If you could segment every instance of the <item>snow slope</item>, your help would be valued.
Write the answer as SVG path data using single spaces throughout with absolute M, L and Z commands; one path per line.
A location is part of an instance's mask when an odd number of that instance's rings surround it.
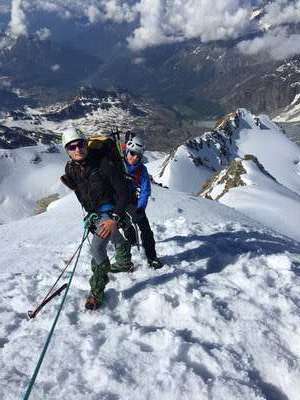
M 275 117 L 274 120 L 276 122 L 288 122 L 292 123 L 299 122 L 300 120 L 300 93 L 298 93 L 293 100 L 290 105 L 285 108 L 282 113 Z M 299 87 L 299 83 L 298 81 L 298 85 Z
M 0 223 L 5 223 L 14 220 L 20 219 L 33 214 L 36 203 L 40 199 L 53 194 L 63 195 L 67 192 L 61 183 L 59 179 L 63 172 L 65 163 L 67 159 L 65 153 L 66 152 L 52 153 L 47 152 L 47 146 L 40 145 L 12 150 L 6 150 L 0 149 Z
M 153 271 L 147 268 L 143 255 L 134 249 L 135 273 L 112 275 L 106 291 L 105 305 L 97 312 L 84 312 L 84 299 L 88 291 L 89 261 L 89 244 L 85 245 L 71 290 L 31 396 L 32 400 L 89 399 L 131 400 L 150 399 L 227 400 L 300 399 L 300 319 L 299 315 L 300 275 L 300 245 L 271 231 L 243 216 L 234 210 L 218 203 L 154 186 L 149 209 L 159 252 L 165 265 L 161 270 Z M 0 253 L 0 310 L 1 314 L 0 339 L 0 399 L 11 400 L 22 398 L 54 318 L 60 300 L 56 299 L 34 320 L 26 321 L 26 312 L 41 299 L 79 243 L 82 230 L 80 222 L 81 211 L 72 194 L 51 204 L 47 213 L 0 226 L 2 249 Z
M 202 168 L 196 168 L 186 146 L 180 146 L 177 150 L 175 154 L 165 158 L 163 164 L 155 162 L 154 166 L 150 165 L 149 170 L 154 177 L 155 181 L 174 190 L 180 191 L 193 192 L 197 186 L 198 188 L 201 181 L 203 184 L 211 175 L 211 170 L 204 167 Z
M 300 216 L 300 196 L 280 184 L 265 171 L 253 160 L 236 159 L 229 168 L 221 171 L 201 194 L 204 197 L 213 199 L 238 210 L 254 219 L 275 230 L 277 230 L 300 242 L 300 234 L 299 230 Z M 232 183 L 236 181 L 236 186 Z M 234 164 L 236 170 L 234 173 Z M 238 171 L 239 167 L 242 171 Z
M 266 170 L 278 180 L 278 182 L 299 194 L 300 194 L 300 148 L 289 140 L 282 132 L 280 128 L 265 115 L 260 115 L 261 128 L 256 127 L 251 114 L 244 110 L 244 116 L 243 123 L 245 127 L 241 129 L 238 140 L 237 138 L 238 155 L 242 157 L 246 154 L 251 154 L 255 155 Z

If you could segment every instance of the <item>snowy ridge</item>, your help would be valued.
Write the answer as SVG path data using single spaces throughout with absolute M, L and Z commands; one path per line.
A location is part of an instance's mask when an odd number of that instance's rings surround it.
M 215 129 L 206 133 L 201 137 L 186 141 L 183 145 L 179 146 L 164 162 L 160 169 L 153 172 L 155 181 L 177 190 L 198 192 L 201 187 L 212 174 L 227 166 L 231 160 L 240 155 L 239 143 L 241 138 L 246 131 L 250 130 L 255 134 L 262 129 L 271 129 L 275 133 L 282 131 L 266 116 L 256 117 L 244 109 L 239 109 L 235 112 L 229 114 L 217 121 Z M 177 178 L 179 173 L 182 176 L 189 176 L 189 180 L 181 180 Z M 266 121 L 264 126 L 261 119 Z M 260 127 L 257 126 L 259 120 Z
M 293 100 L 290 105 L 286 107 L 284 111 L 276 117 L 274 119 L 275 122 L 299 122 L 300 120 L 300 93 L 298 93 Z M 300 85 L 300 82 L 297 84 Z
M 300 222 L 299 204 L 300 186 L 300 148 L 286 137 L 281 129 L 265 115 L 255 116 L 244 109 L 239 109 L 236 114 L 230 114 L 220 121 L 213 132 L 206 133 L 203 137 L 187 142 L 176 150 L 161 163 L 156 162 L 150 169 L 155 181 L 160 183 L 172 189 L 188 192 L 197 193 L 201 192 L 203 186 L 216 172 L 220 172 L 213 184 L 209 185 L 209 196 L 214 199 L 218 199 L 225 204 L 236 209 L 276 230 L 299 240 L 298 226 Z M 235 159 L 242 159 L 249 154 L 257 158 L 260 168 L 253 166 L 247 175 L 248 183 L 247 188 L 232 189 L 224 196 L 226 176 L 231 161 Z M 278 182 L 273 182 L 261 172 L 262 168 Z M 246 170 L 249 163 L 243 164 Z M 236 186 L 242 186 L 242 181 Z
M 232 158 L 236 156 L 238 150 L 235 144 L 238 134 L 237 128 L 231 114 L 230 114 L 221 121 L 219 121 L 217 128 L 211 132 L 207 132 L 201 137 L 189 140 L 179 147 L 165 159 L 159 171 L 153 171 L 154 180 L 159 183 L 176 190 L 191 192 L 197 192 L 200 188 L 212 174 L 228 164 Z M 180 176 L 188 176 L 189 180 L 177 178 Z
M 246 155 L 245 159 L 237 159 L 232 161 L 229 167 L 214 176 L 207 184 L 201 193 L 201 196 L 215 200 L 219 200 L 223 204 L 230 206 L 263 223 L 267 226 L 271 227 L 299 241 L 300 239 L 298 224 L 295 220 L 300 214 L 300 196 L 281 185 L 265 170 L 255 157 Z
M 149 212 L 157 241 L 158 251 L 166 265 L 159 271 L 149 270 L 140 254 L 135 249 L 133 256 L 137 270 L 132 274 L 111 275 L 104 307 L 95 313 L 83 311 L 84 298 L 88 291 L 89 261 L 89 245 L 85 246 L 67 304 L 56 329 L 54 337 L 32 392 L 32 399 L 60 400 L 67 397 L 97 399 L 172 399 L 254 400 L 269 399 L 271 395 L 277 399 L 300 399 L 299 328 L 299 244 L 278 235 L 225 206 L 185 194 L 154 187 L 149 206 Z M 0 227 L 0 238 L 4 249 L 0 254 L 2 269 L 0 276 L 1 293 L 0 364 L 1 377 L 0 396 L 7 400 L 16 400 L 24 392 L 55 314 L 59 299 L 55 300 L 33 321 L 27 322 L 25 314 L 49 287 L 77 245 L 81 235 L 80 218 L 81 212 L 74 196 L 70 195 L 51 204 L 47 213 Z

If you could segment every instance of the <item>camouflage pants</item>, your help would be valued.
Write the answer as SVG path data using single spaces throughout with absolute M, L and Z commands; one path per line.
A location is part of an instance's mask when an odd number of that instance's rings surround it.
M 104 289 L 109 280 L 108 275 L 110 268 L 110 262 L 107 255 L 107 247 L 109 240 L 115 245 L 115 260 L 117 264 L 124 265 L 128 264 L 131 260 L 130 246 L 120 233 L 117 231 L 107 239 L 103 239 L 94 234 L 91 245 L 92 259 L 91 263 L 92 275 L 90 279 L 90 285 L 92 294 L 101 302 L 103 299 L 103 295 Z M 104 221 L 111 218 L 106 214 L 102 214 L 100 219 L 96 223 L 97 229 L 103 220 Z

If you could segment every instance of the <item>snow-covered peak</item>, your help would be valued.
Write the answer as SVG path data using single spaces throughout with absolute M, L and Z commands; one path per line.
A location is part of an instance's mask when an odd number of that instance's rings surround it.
M 300 149 L 286 137 L 282 130 L 265 115 L 256 116 L 244 109 L 239 109 L 236 113 L 230 114 L 217 122 L 215 130 L 182 145 L 160 163 L 156 161 L 151 170 L 154 181 L 172 189 L 188 192 L 197 193 L 201 192 L 204 184 L 203 194 L 207 197 L 218 200 L 229 206 L 234 208 L 274 229 L 299 240 L 300 205 Z
M 188 141 L 179 147 L 168 156 L 160 166 L 153 171 L 153 176 L 155 181 L 174 189 L 179 190 L 193 192 L 199 192 L 200 188 L 212 174 L 226 167 L 234 158 L 243 156 L 248 153 L 258 156 L 259 161 L 263 164 L 267 162 L 267 167 L 270 167 L 268 154 L 275 151 L 278 147 L 278 159 L 272 161 L 282 165 L 280 153 L 279 155 L 280 141 L 286 142 L 287 152 L 288 155 L 282 155 L 283 158 L 289 157 L 289 161 L 285 160 L 284 164 L 291 164 L 290 158 L 299 157 L 299 149 L 286 138 L 284 136 L 281 129 L 265 115 L 256 116 L 244 109 L 239 109 L 235 112 L 229 114 L 217 121 L 216 126 L 214 130 L 206 133 L 202 136 Z M 300 194 L 300 188 L 295 182 L 294 188 L 296 186 Z M 256 148 L 252 148 L 256 142 L 258 144 Z M 189 179 L 185 179 L 188 175 Z

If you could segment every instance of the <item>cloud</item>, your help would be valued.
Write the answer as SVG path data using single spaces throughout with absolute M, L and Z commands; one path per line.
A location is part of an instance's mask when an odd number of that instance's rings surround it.
M 37 36 L 38 36 L 41 41 L 48 39 L 51 35 L 51 33 L 50 29 L 45 27 L 46 28 L 41 28 L 40 30 L 36 31 Z
M 134 10 L 135 8 L 135 4 L 130 5 L 126 0 L 52 0 L 25 0 L 28 8 L 32 11 L 35 10 L 41 10 L 49 12 L 55 12 L 60 17 L 80 17 L 85 16 L 89 19 L 90 23 L 95 23 L 101 20 L 111 19 L 116 22 L 121 22 L 125 21 L 130 22 L 135 18 L 136 14 Z
M 145 58 L 141 57 L 137 57 L 133 59 L 132 62 L 133 64 L 137 65 L 145 63 Z
M 103 16 L 99 9 L 94 5 L 91 5 L 87 8 L 86 15 L 88 18 L 90 23 L 92 24 L 97 22 L 102 19 L 103 19 Z
M 266 13 L 262 19 L 262 24 L 266 25 L 270 25 L 274 27 L 284 24 L 291 23 L 296 23 L 300 22 L 300 0 L 293 1 L 283 0 L 276 0 L 276 2 L 273 2 L 266 5 L 265 9 Z
M 9 30 L 11 34 L 15 37 L 18 37 L 23 35 L 26 36 L 27 34 L 27 30 L 26 17 L 24 12 L 22 8 L 22 0 L 12 0 L 11 11 L 11 18 L 9 24 Z
M 300 0 L 273 0 L 268 3 L 264 0 L 126 0 L 12 0 L 12 15 L 10 25 L 11 32 L 15 35 L 26 34 L 27 30 L 25 14 L 38 9 L 43 11 L 55 13 L 61 18 L 79 18 L 86 17 L 91 24 L 102 23 L 106 21 L 111 21 L 117 23 L 130 23 L 134 21 L 136 27 L 127 39 L 129 47 L 135 51 L 141 50 L 148 47 L 169 43 L 179 42 L 190 39 L 197 38 L 203 42 L 236 38 L 248 30 L 253 6 L 265 5 L 265 13 L 261 21 L 263 26 L 273 27 L 271 31 L 267 33 L 261 38 L 257 38 L 252 41 L 242 42 L 238 47 L 244 54 L 255 54 L 260 51 L 266 51 L 274 58 L 281 58 L 286 55 L 299 53 L 297 41 L 298 35 L 289 35 L 287 31 L 282 28 L 284 24 L 300 22 Z
M 187 39 L 198 38 L 205 42 L 216 40 L 232 38 L 236 38 L 245 30 L 249 23 L 249 18 L 251 11 L 250 2 L 242 3 L 238 0 L 215 0 L 212 7 L 212 0 L 140 0 L 136 7 L 140 20 L 140 26 L 133 32 L 132 36 L 128 39 L 129 45 L 133 50 L 138 50 L 146 47 L 160 44 L 186 40 Z
M 55 64 L 51 66 L 51 70 L 54 72 L 58 71 L 59 69 L 60 71 L 61 66 L 59 64 Z
M 300 34 L 293 34 L 289 35 L 286 28 L 277 28 L 273 30 L 266 33 L 263 37 L 255 38 L 254 40 L 244 41 L 238 44 L 238 48 L 242 53 L 250 55 L 263 54 L 267 54 L 275 60 L 280 60 L 289 57 L 293 56 L 300 53 Z
M 109 20 L 109 19 L 114 21 L 118 23 L 125 22 L 131 22 L 136 18 L 137 14 L 135 9 L 135 5 L 131 6 L 125 2 L 120 0 L 102 0 L 101 2 L 101 6 L 103 10 L 104 18 Z
M 261 37 L 239 43 L 238 48 L 242 53 L 252 55 L 263 53 L 267 54 L 273 59 L 278 60 L 300 54 L 300 34 L 291 33 L 286 25 L 300 23 L 300 0 L 291 1 L 289 0 L 277 0 L 267 4 L 265 8 L 265 15 L 262 17 L 261 22 L 262 26 L 268 27 L 269 30 Z
M 65 18 L 86 16 L 91 24 L 107 20 L 118 23 L 136 21 L 138 26 L 132 33 L 128 39 L 128 43 L 131 49 L 138 50 L 150 46 L 196 38 L 206 41 L 231 38 L 235 38 L 245 29 L 249 22 L 249 16 L 251 12 L 251 0 L 215 0 L 212 7 L 212 0 L 84 0 L 35 0 L 25 0 L 30 11 L 38 9 L 49 12 L 55 12 L 59 16 Z
M 90 23 L 95 23 L 99 21 L 103 21 L 110 20 L 117 23 L 126 22 L 132 22 L 136 18 L 137 14 L 135 10 L 135 6 L 129 6 L 126 2 L 119 0 L 101 0 L 95 1 L 89 0 L 93 2 L 87 7 L 87 11 L 85 11 L 85 14 L 88 18 Z

